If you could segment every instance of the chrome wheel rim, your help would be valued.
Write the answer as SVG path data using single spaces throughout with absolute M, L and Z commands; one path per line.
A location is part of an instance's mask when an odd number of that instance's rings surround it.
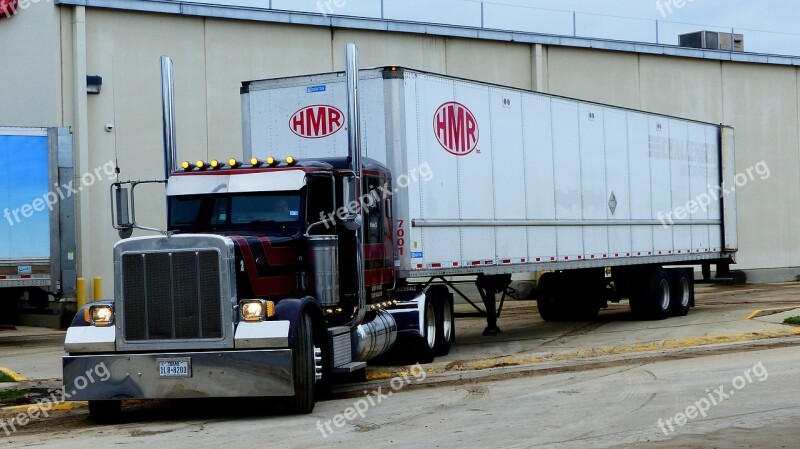
M 428 346 L 431 348 L 433 348 L 435 344 L 436 334 L 436 319 L 434 306 L 432 302 L 428 302 L 426 306 L 426 335 Z
M 452 337 L 453 321 L 453 317 L 451 308 L 449 307 L 449 303 L 446 303 L 443 312 L 443 332 L 445 341 L 450 341 Z
M 660 282 L 659 290 L 661 298 L 661 306 L 662 310 L 668 310 L 670 303 L 670 294 L 668 280 L 664 279 Z
M 681 280 L 682 295 L 681 298 L 681 305 L 688 308 L 690 300 L 690 288 L 688 279 L 684 276 Z

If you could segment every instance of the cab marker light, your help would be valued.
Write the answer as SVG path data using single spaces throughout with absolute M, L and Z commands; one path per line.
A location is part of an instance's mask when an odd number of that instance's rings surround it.
M 255 168 L 261 167 L 263 164 L 264 163 L 257 158 L 253 157 L 250 161 L 250 165 Z

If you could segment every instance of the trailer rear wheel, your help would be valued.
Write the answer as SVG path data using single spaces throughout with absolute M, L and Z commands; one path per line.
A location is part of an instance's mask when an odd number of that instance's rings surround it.
M 671 314 L 674 316 L 685 316 L 688 314 L 693 301 L 694 292 L 692 278 L 688 270 L 684 269 L 670 270 L 672 285 Z
M 630 300 L 631 308 L 634 314 L 646 319 L 655 320 L 661 320 L 669 317 L 671 309 L 672 298 L 670 277 L 666 270 L 659 268 L 652 271 L 648 281 L 642 283 L 633 291 Z
M 92 400 L 88 402 L 89 412 L 92 420 L 99 424 L 113 424 L 119 422 L 121 417 L 121 410 L 122 400 Z
M 297 334 L 293 347 L 293 371 L 294 395 L 289 400 L 289 409 L 296 414 L 307 414 L 313 411 L 315 403 L 315 387 L 316 375 L 315 352 L 312 322 L 310 316 L 304 313 L 298 324 Z
M 537 307 L 541 318 L 545 321 L 564 321 L 566 318 L 566 311 L 562 303 L 557 298 L 557 292 L 560 286 L 559 277 L 557 273 L 544 273 L 539 279 L 537 287 L 538 294 L 537 301 Z
M 579 292 L 572 298 L 573 302 L 569 305 L 572 311 L 570 314 L 570 319 L 576 321 L 591 321 L 596 318 L 600 310 L 600 306 L 597 299 L 593 296 L 597 295 L 597 290 L 590 289 Z

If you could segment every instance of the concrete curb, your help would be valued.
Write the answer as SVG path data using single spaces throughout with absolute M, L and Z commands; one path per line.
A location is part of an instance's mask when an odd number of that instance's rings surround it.
M 407 385 L 404 389 L 424 388 L 450 384 L 460 385 L 466 383 L 501 380 L 509 378 L 526 377 L 558 373 L 583 371 L 618 366 L 629 366 L 633 364 L 644 364 L 673 359 L 684 359 L 717 355 L 735 352 L 764 350 L 799 345 L 800 336 L 770 340 L 763 340 L 746 343 L 738 343 L 716 344 L 683 349 L 603 356 L 597 358 L 566 361 L 545 362 L 534 364 L 490 368 L 478 371 L 457 371 L 431 375 Z M 392 385 L 384 379 L 357 384 L 349 384 L 334 388 L 334 393 L 348 397 L 358 397 L 366 390 L 374 390 L 380 387 L 388 390 Z
M 33 408 L 41 407 L 36 403 L 23 405 L 11 406 L 0 408 L 0 416 L 7 415 L 13 415 L 21 413 L 28 413 L 32 406 Z M 67 411 L 88 406 L 88 402 L 64 402 L 66 403 L 55 404 L 46 410 L 47 412 L 60 411 Z
M 28 380 L 28 379 L 18 373 L 15 372 L 3 367 L 0 367 L 0 372 L 11 378 L 14 382 L 23 382 Z
M 436 363 L 426 366 L 426 373 L 435 375 L 474 372 L 499 368 L 529 366 L 534 367 L 547 362 L 564 362 L 593 360 L 608 356 L 637 354 L 664 351 L 688 349 L 707 346 L 725 344 L 739 344 L 758 341 L 790 338 L 800 336 L 800 328 L 793 329 L 731 334 L 716 336 L 694 337 L 675 340 L 664 340 L 632 345 L 610 346 L 569 351 L 561 353 L 547 353 L 539 355 L 523 356 L 508 356 L 493 358 Z M 368 369 L 367 380 L 384 380 L 410 373 L 407 369 L 377 369 Z
M 766 309 L 756 310 L 747 316 L 744 320 L 751 320 L 760 317 L 768 316 L 790 311 L 798 309 L 798 307 L 781 307 L 777 308 L 772 308 Z

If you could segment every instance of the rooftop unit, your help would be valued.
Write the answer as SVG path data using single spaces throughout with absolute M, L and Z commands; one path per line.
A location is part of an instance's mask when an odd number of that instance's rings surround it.
M 744 36 L 740 34 L 729 33 L 709 31 L 699 31 L 694 33 L 684 34 L 679 36 L 679 46 L 684 47 L 717 50 L 744 52 Z

